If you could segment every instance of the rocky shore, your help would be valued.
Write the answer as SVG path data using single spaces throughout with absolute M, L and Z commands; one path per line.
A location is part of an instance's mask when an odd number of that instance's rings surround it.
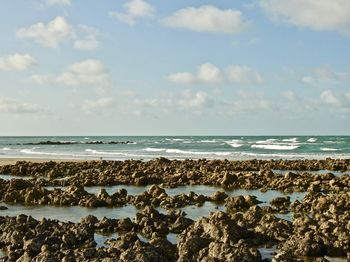
M 0 179 L 0 247 L 5 255 L 0 261 L 185 261 L 330 261 L 328 257 L 350 259 L 350 175 L 340 173 L 350 171 L 350 159 L 302 160 L 255 160 L 239 161 L 217 160 L 170 160 L 161 158 L 145 162 L 133 160 L 116 161 L 62 162 L 35 163 L 22 161 L 12 165 L 0 166 L 0 173 L 4 179 Z M 85 207 L 92 210 L 107 207 L 114 210 L 124 206 L 134 206 L 137 210 L 135 217 L 116 218 L 111 216 L 100 218 L 90 215 L 82 218 L 76 223 L 45 218 L 35 219 L 29 215 L 5 216 L 15 206 Z M 170 194 L 169 190 L 183 186 L 206 185 L 214 189 L 212 194 L 193 192 Z M 215 211 L 192 220 L 182 209 L 190 207 L 197 209 L 208 204 L 215 206 Z M 282 196 L 274 196 L 267 202 L 252 193 L 257 191 L 263 193 L 281 192 Z M 95 236 L 101 234 L 117 234 L 117 237 L 108 239 L 102 246 L 97 244 Z M 129 185 L 144 187 L 138 194 L 131 194 L 126 190 Z M 268 257 L 264 257 L 261 249 L 274 247 L 275 251 Z M 292 192 L 303 192 L 303 199 L 290 198 Z M 108 193 L 106 188 L 121 184 L 120 190 Z M 175 243 L 168 240 L 169 234 L 177 235 Z M 99 187 L 96 193 L 89 193 L 89 187 Z M 230 194 L 242 189 L 246 190 L 247 194 Z

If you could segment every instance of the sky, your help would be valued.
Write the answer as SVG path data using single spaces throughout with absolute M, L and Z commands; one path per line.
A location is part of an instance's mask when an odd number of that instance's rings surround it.
M 350 135 L 350 0 L 121 0 L 3 0 L 0 12 L 0 135 L 245 135 Z

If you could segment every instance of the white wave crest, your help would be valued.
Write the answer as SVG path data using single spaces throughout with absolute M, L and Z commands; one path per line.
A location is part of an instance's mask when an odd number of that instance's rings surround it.
M 317 138 L 310 138 L 306 141 L 309 142 L 313 143 L 317 141 Z
M 6 147 L 5 147 L 1 149 L 4 151 L 9 151 L 13 149 Z
M 284 139 L 281 141 L 286 142 L 297 143 L 298 141 L 299 140 L 295 137 L 293 138 Z
M 243 146 L 243 141 L 241 140 L 232 140 L 230 141 L 226 141 L 226 145 L 227 144 L 234 148 L 238 148 Z
M 168 149 L 167 148 L 166 153 L 173 154 L 179 154 L 196 155 L 209 155 L 226 156 L 231 155 L 231 152 L 207 152 L 189 151 L 177 149 Z
M 299 146 L 297 145 L 291 145 L 273 144 L 262 144 L 256 145 L 257 144 L 250 146 L 253 148 L 265 149 L 272 150 L 293 150 L 299 148 Z
M 145 151 L 152 152 L 159 152 L 166 151 L 166 149 L 162 148 L 148 148 L 144 149 Z
M 328 148 L 322 147 L 324 148 L 319 148 L 323 151 L 338 151 L 339 149 L 332 148 Z

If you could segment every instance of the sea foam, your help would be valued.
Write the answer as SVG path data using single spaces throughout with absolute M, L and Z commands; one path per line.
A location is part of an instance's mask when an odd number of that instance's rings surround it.
M 293 150 L 299 148 L 299 146 L 297 145 L 291 145 L 273 144 L 262 144 L 256 145 L 257 144 L 250 146 L 253 148 L 265 149 L 272 150 Z

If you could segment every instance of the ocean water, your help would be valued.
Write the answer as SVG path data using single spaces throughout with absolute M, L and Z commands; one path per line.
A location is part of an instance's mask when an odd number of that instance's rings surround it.
M 0 158 L 29 158 L 52 159 L 100 159 L 113 160 L 136 159 L 148 160 L 159 157 L 165 157 L 171 159 L 197 159 L 201 158 L 212 159 L 320 159 L 329 158 L 350 158 L 350 136 L 256 136 L 151 136 L 111 136 L 97 137 L 91 136 L 87 137 L 83 136 L 63 137 L 0 137 Z M 38 144 L 45 141 L 60 142 L 74 142 L 74 144 L 48 145 Z M 126 144 L 108 144 L 111 142 L 130 142 Z M 99 141 L 104 142 L 101 144 L 87 144 L 94 141 Z

